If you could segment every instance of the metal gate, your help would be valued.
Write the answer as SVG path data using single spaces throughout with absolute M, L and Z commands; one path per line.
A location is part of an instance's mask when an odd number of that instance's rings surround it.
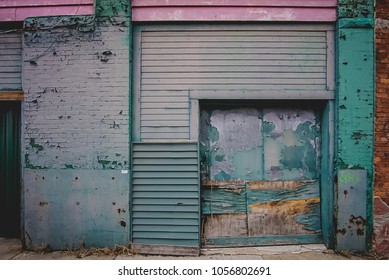
M 0 236 L 5 237 L 20 237 L 20 102 L 9 101 L 0 103 L 0 188 Z
M 265 107 L 259 108 L 250 106 L 227 108 L 208 108 L 201 111 L 200 139 L 203 239 L 204 245 L 229 245 L 287 244 L 321 242 L 320 191 L 320 115 L 313 109 L 295 106 L 291 107 Z

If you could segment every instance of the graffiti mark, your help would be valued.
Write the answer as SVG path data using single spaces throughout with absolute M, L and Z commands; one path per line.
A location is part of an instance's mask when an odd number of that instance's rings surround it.
M 360 181 L 360 178 L 356 177 L 349 173 L 347 173 L 341 172 L 343 173 L 338 176 L 338 182 L 341 184 L 355 184 Z

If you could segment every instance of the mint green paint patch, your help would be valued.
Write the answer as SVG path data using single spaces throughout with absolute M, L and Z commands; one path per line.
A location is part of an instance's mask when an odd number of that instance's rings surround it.
M 31 163 L 29 158 L 29 154 L 26 153 L 25 156 L 25 167 L 29 169 L 47 169 L 47 167 L 38 165 L 35 165 Z
M 222 148 L 218 148 L 220 149 L 217 149 L 217 151 L 212 151 L 212 158 L 216 161 L 222 162 L 224 160 L 225 156 L 224 152 Z
M 218 180 L 230 180 L 231 178 L 231 176 L 225 172 L 223 171 L 221 171 L 213 177 L 215 178 L 213 179 Z
M 266 136 L 271 135 L 271 134 L 275 128 L 275 125 L 272 123 L 264 121 L 263 124 L 263 134 Z
M 36 152 L 42 151 L 45 148 L 41 145 L 36 143 L 34 138 L 30 138 L 29 144 L 35 151 L 36 149 Z
M 290 147 L 286 146 L 285 148 L 284 146 L 283 154 L 281 162 L 284 168 L 289 169 L 299 169 L 304 167 L 303 163 L 304 157 L 304 147 L 297 147 L 299 146 Z
M 216 128 L 212 126 L 210 126 L 209 131 L 210 129 L 209 134 L 209 138 L 211 142 L 217 142 L 219 139 L 219 133 L 217 129 L 218 128 Z
M 232 179 L 239 179 L 248 181 L 261 180 L 263 179 L 262 172 L 262 154 L 261 156 L 262 151 L 260 147 L 256 148 L 258 149 L 254 149 L 245 151 L 238 151 L 233 154 L 232 159 L 233 164 L 234 168 L 233 172 L 231 174 Z

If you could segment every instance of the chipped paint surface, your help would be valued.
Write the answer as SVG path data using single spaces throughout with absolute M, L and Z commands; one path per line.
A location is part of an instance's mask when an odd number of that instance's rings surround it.
M 338 171 L 338 180 L 337 189 L 338 193 L 337 198 L 337 203 L 338 207 L 337 212 L 337 225 L 336 234 L 337 248 L 340 250 L 345 250 L 364 251 L 366 247 L 366 226 L 367 222 L 366 218 L 367 214 L 366 210 L 367 200 L 366 202 L 367 179 L 367 174 L 366 170 L 355 170 L 346 169 Z
M 372 208 L 373 192 L 373 159 L 374 137 L 374 83 L 375 79 L 374 62 L 374 31 L 371 19 L 374 15 L 374 1 L 365 1 L 343 0 L 339 2 L 338 15 L 341 19 L 338 23 L 336 46 L 338 61 L 336 72 L 337 93 L 335 105 L 336 139 L 335 170 L 348 169 L 363 169 L 367 171 L 366 184 L 366 191 L 360 195 L 364 198 L 363 203 L 352 202 L 350 195 L 347 200 L 349 204 L 354 204 L 363 213 L 362 217 L 366 218 L 364 236 L 359 236 L 359 242 L 349 243 L 350 247 L 342 246 L 343 249 L 370 250 L 373 228 L 373 212 Z M 342 221 L 336 221 L 339 233 L 345 232 Z M 344 193 L 337 191 L 338 198 L 344 197 Z M 349 215 L 344 218 L 347 225 L 351 215 Z M 337 205 L 338 209 L 342 211 L 342 205 Z M 356 217 L 360 216 L 350 212 Z M 355 223 L 352 227 L 356 227 Z
M 320 129 L 318 114 L 309 109 L 266 108 L 243 107 L 236 109 L 210 109 L 202 111 L 200 117 L 201 122 L 200 135 L 202 182 L 203 241 L 206 245 L 208 239 L 227 238 L 244 238 L 275 235 L 293 236 L 298 235 L 321 235 L 320 200 L 320 185 L 318 180 L 320 172 Z M 231 226 L 234 222 L 235 226 L 235 233 Z M 246 223 L 243 222 L 242 217 L 246 218 Z
M 261 122 L 258 110 L 254 109 L 245 109 L 222 110 L 216 110 L 211 113 L 204 112 L 201 117 L 201 125 L 200 140 L 203 148 L 202 153 L 203 158 L 202 162 L 208 166 L 209 174 L 205 175 L 211 179 L 227 180 L 231 179 L 256 180 L 262 178 L 261 155 L 261 148 L 262 143 L 261 132 Z
M 49 244 L 52 249 L 78 248 L 83 243 L 88 247 L 93 246 L 97 247 L 112 246 L 116 244 L 127 244 L 129 240 L 129 228 L 127 224 L 129 220 L 129 202 L 128 175 L 123 175 L 120 171 L 114 170 L 36 170 L 26 169 L 24 173 L 25 186 L 23 191 L 25 199 L 24 207 L 25 231 L 24 237 L 28 248 L 34 248 Z
M 320 127 L 316 119 L 318 118 L 312 110 L 286 109 L 276 109 L 272 108 L 263 110 L 263 119 L 266 129 L 264 132 L 265 141 L 264 146 L 264 157 L 265 179 L 270 180 L 294 180 L 312 178 L 316 178 L 320 167 L 319 155 L 320 149 Z

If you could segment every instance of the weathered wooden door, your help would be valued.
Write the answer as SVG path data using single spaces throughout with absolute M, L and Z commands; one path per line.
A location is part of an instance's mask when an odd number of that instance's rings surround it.
M 320 242 L 321 234 L 320 201 L 320 127 L 318 110 L 299 106 L 284 107 L 269 105 L 263 107 L 255 106 L 202 108 L 200 118 L 201 187 L 202 193 L 202 240 L 204 245 L 230 245 L 290 244 Z

